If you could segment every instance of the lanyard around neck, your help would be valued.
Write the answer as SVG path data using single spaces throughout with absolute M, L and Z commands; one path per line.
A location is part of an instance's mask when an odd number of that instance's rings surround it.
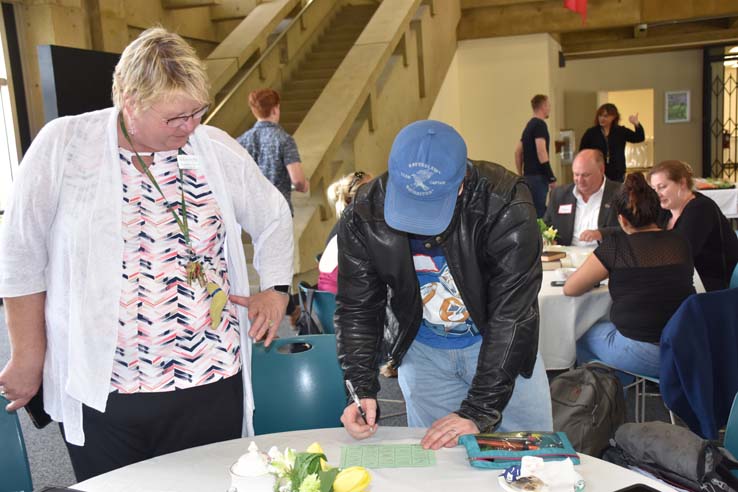
M 174 206 L 170 204 L 149 168 L 135 149 L 126 128 L 122 114 L 120 116 L 120 127 L 124 137 L 133 151 L 139 163 L 147 177 L 158 191 L 164 201 L 166 207 L 172 214 L 178 226 L 184 237 L 185 244 L 191 248 L 187 215 L 186 203 L 184 195 L 184 182 L 182 169 L 179 169 L 181 198 L 180 207 L 181 219 L 174 210 Z M 178 152 L 178 155 L 184 155 L 181 147 Z

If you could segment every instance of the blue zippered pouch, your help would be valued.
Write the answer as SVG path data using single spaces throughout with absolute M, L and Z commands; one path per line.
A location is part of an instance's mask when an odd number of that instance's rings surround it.
M 504 469 L 520 463 L 523 456 L 535 456 L 540 457 L 547 461 L 563 460 L 567 458 L 571 459 L 574 464 L 579 464 L 579 457 L 564 432 L 557 432 L 517 431 L 517 432 L 464 435 L 459 438 L 459 443 L 465 447 L 471 465 L 479 468 Z

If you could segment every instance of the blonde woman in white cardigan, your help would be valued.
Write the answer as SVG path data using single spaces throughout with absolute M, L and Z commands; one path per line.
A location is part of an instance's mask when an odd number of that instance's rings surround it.
M 204 66 L 184 39 L 159 27 L 142 32 L 124 51 L 114 73 L 113 108 L 52 121 L 41 130 L 23 160 L 0 230 L 0 294 L 4 299 L 13 355 L 0 373 L 0 393 L 11 401 L 7 410 L 16 410 L 26 404 L 42 384 L 46 413 L 62 424 L 77 479 L 83 480 L 118 467 L 172 451 L 253 433 L 250 358 L 252 340 L 271 343 L 288 301 L 281 289 L 291 282 L 293 253 L 292 220 L 285 198 L 263 177 L 247 152 L 223 131 L 200 124 L 210 102 Z M 249 296 L 246 263 L 241 242 L 242 228 L 253 237 L 262 292 Z

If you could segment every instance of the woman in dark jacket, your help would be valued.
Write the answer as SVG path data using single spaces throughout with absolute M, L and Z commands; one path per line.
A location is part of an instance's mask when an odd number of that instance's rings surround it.
M 623 183 L 626 169 L 625 156 L 625 142 L 638 143 L 645 141 L 645 132 L 638 119 L 638 114 L 629 116 L 630 123 L 634 125 L 635 131 L 619 125 L 620 115 L 615 104 L 607 103 L 599 107 L 596 114 L 595 125 L 587 130 L 582 137 L 579 150 L 588 149 L 596 149 L 602 152 L 606 162 L 605 173 L 608 179 Z

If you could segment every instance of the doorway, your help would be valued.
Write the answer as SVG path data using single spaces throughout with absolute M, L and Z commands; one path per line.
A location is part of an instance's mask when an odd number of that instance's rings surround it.
M 637 90 L 627 90 L 598 92 L 598 106 L 607 103 L 615 104 L 620 114 L 620 124 L 632 130 L 633 127 L 628 120 L 630 115 L 638 114 L 638 118 L 645 131 L 645 141 L 641 143 L 627 143 L 625 150 L 627 172 L 646 171 L 654 165 L 654 89 L 639 89 Z

